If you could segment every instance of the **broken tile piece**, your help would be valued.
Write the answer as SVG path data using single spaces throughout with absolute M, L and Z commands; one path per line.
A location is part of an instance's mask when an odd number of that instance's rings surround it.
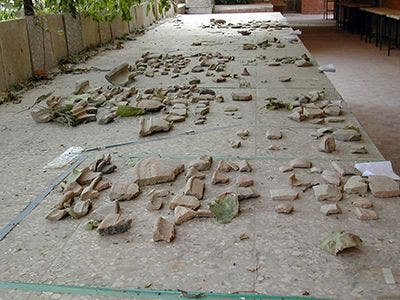
M 395 197 L 400 196 L 400 192 L 399 183 L 389 177 L 385 176 L 375 175 L 377 176 L 369 176 L 368 180 L 369 182 L 369 187 L 371 191 L 374 196 L 380 198 L 384 198 Z
M 281 171 L 283 173 L 290 171 L 294 170 L 293 169 L 293 167 L 289 166 L 281 166 L 280 168 L 279 166 L 279 171 Z
M 189 208 L 195 210 L 199 208 L 200 206 L 200 202 L 196 197 L 192 196 L 185 195 L 181 194 L 178 194 L 171 200 L 170 205 L 170 209 L 174 209 L 178 206 L 181 206 Z
M 344 191 L 348 194 L 358 194 L 362 195 L 366 194 L 368 189 L 368 184 L 364 182 L 366 181 L 360 176 L 353 176 L 349 178 L 344 186 Z
M 239 205 L 238 196 L 233 193 L 223 193 L 216 198 L 213 203 L 210 204 L 210 209 L 216 219 L 220 223 L 228 223 L 232 221 L 239 213 Z
M 361 134 L 357 131 L 353 129 L 340 129 L 333 132 L 333 136 L 336 140 L 345 142 L 352 141 L 357 141 L 361 140 Z
M 281 203 L 276 206 L 275 207 L 275 211 L 278 213 L 290 214 L 293 211 L 294 207 L 291 203 L 285 202 L 283 203 Z
M 368 209 L 357 207 L 356 206 L 355 211 L 356 215 L 359 220 L 374 220 L 378 219 L 378 217 L 375 211 L 371 209 Z
M 360 175 L 360 172 L 355 168 L 354 168 L 353 164 L 337 161 L 332 161 L 331 164 L 335 170 L 339 173 L 340 176 L 353 175 Z
M 342 198 L 342 194 L 340 190 L 337 186 L 326 184 L 320 184 L 322 185 L 317 185 L 313 187 L 314 194 L 317 201 L 340 201 Z
M 241 200 L 253 198 L 257 198 L 261 195 L 259 193 L 255 191 L 252 187 L 238 187 L 236 191 L 237 197 L 238 195 L 238 200 Z
M 233 91 L 232 96 L 232 100 L 235 101 L 248 101 L 252 100 L 252 95 L 249 93 L 234 93 Z
M 336 214 L 340 214 L 342 212 L 338 204 L 336 203 L 332 204 L 330 204 L 322 205 L 320 209 L 320 210 L 323 214 L 327 216 L 329 215 Z
M 217 170 L 213 172 L 211 180 L 212 184 L 225 184 L 229 182 L 229 177 L 225 175 Z
M 194 167 L 190 167 L 188 171 L 185 176 L 186 181 L 187 180 L 191 177 L 196 177 L 202 179 L 206 178 L 205 177 L 205 174 L 204 174 L 199 171 Z
M 228 141 L 231 147 L 234 148 L 240 148 L 241 146 L 241 141 L 239 140 L 232 140 Z
M 214 216 L 212 212 L 208 209 L 200 209 L 194 212 L 196 213 L 195 217 L 198 218 L 213 218 Z
M 89 201 L 85 201 L 77 200 L 72 207 L 66 209 L 70 216 L 75 219 L 79 219 L 88 214 L 89 211 L 91 207 L 91 202 Z
M 185 188 L 184 194 L 187 195 L 194 196 L 198 199 L 200 200 L 202 199 L 204 194 L 205 184 L 201 179 L 195 177 L 191 177 L 187 182 Z
M 321 249 L 322 249 L 333 255 L 336 255 L 343 250 L 348 248 L 357 247 L 361 245 L 362 244 L 362 240 L 356 235 L 342 231 L 334 231 L 331 233 L 325 238 L 321 241 L 320 245 Z
M 181 206 L 177 206 L 176 208 L 175 206 L 174 212 L 175 224 L 178 225 L 179 225 L 192 219 L 196 216 L 196 212 L 193 210 L 189 208 Z
M 125 214 L 120 211 L 119 201 L 116 201 L 115 204 L 114 211 L 106 215 L 100 224 L 97 230 L 100 235 L 110 235 L 122 233 L 127 231 L 131 228 L 132 222 L 132 218 Z
M 340 186 L 341 182 L 341 178 L 339 174 L 337 172 L 329 170 L 324 170 L 321 174 L 321 176 L 327 183 L 332 184 L 338 186 Z
M 220 161 L 219 162 L 217 168 L 218 171 L 223 172 L 237 171 L 239 170 L 239 166 L 231 162 L 227 162 L 223 160 L 222 160 Z
M 241 175 L 238 177 L 236 182 L 239 187 L 249 187 L 254 185 L 254 180 L 252 176 L 245 174 L 243 175 Z
M 184 164 L 180 163 L 173 160 L 163 159 L 155 157 L 142 159 L 136 163 L 132 170 L 133 176 L 133 182 L 135 182 L 140 186 L 152 185 L 160 183 L 174 181 L 178 175 L 184 171 Z
M 210 169 L 212 164 L 212 157 L 208 156 L 204 156 L 197 160 L 190 162 L 189 166 L 190 168 L 192 167 L 198 170 L 199 171 L 205 171 Z
M 351 202 L 353 206 L 363 208 L 369 208 L 373 207 L 373 204 L 371 200 L 367 198 L 361 197 L 356 197 L 351 199 Z
M 319 150 L 326 153 L 332 153 L 336 148 L 336 144 L 335 139 L 331 136 L 323 136 L 319 145 Z
M 140 137 L 144 137 L 158 132 L 166 132 L 170 130 L 173 124 L 161 118 L 149 117 L 151 118 L 141 117 L 139 121 L 139 135 Z
M 119 181 L 115 183 L 114 183 L 111 190 L 110 195 L 110 199 L 114 201 L 118 200 L 119 201 L 125 201 L 130 200 L 135 198 L 139 195 L 140 191 L 139 186 L 135 183 L 134 182 L 130 183 L 126 181 Z
M 156 197 L 152 196 L 149 202 L 146 207 L 146 210 L 150 211 L 154 211 L 159 210 L 162 208 L 163 204 L 163 198 L 159 197 Z
M 297 158 L 290 161 L 289 166 L 292 168 L 311 168 L 312 164 L 311 161 L 301 158 Z
M 156 222 L 154 227 L 153 236 L 153 241 L 157 242 L 158 241 L 162 241 L 171 242 L 175 237 L 175 224 L 162 217 L 159 217 Z
M 46 220 L 47 219 L 51 221 L 58 221 L 62 219 L 68 215 L 68 213 L 66 209 L 59 209 L 55 208 L 50 211 L 50 213 L 46 216 Z
M 250 165 L 247 160 L 242 160 L 240 161 L 239 161 L 238 165 L 240 173 L 241 172 L 250 172 L 252 171 L 252 167 Z
M 276 189 L 270 190 L 271 198 L 272 200 L 283 201 L 293 201 L 298 198 L 298 192 L 292 189 L 287 188 L 285 189 Z

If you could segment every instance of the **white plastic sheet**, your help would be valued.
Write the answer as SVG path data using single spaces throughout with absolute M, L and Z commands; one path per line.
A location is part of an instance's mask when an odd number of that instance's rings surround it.
M 79 156 L 83 150 L 83 148 L 81 147 L 71 147 L 66 150 L 60 155 L 48 163 L 45 167 L 46 168 L 61 168 L 65 166 L 69 163 L 71 162 Z
M 325 64 L 327 65 L 323 65 L 319 67 L 318 66 L 318 70 L 321 72 L 336 72 L 336 69 L 334 65 L 332 64 Z
M 366 176 L 381 175 L 389 177 L 395 180 L 400 180 L 400 177 L 395 173 L 394 173 L 392 165 L 390 161 L 381 161 L 379 162 L 375 162 L 357 163 L 355 164 L 355 168 L 361 172 L 362 176 Z

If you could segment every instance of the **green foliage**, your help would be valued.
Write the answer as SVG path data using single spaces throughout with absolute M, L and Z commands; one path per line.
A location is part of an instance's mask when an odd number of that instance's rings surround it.
M 116 113 L 117 116 L 123 117 L 127 117 L 143 115 L 147 112 L 146 111 L 140 108 L 133 107 L 129 106 L 118 106 Z
M 143 0 L 33 0 L 36 15 L 37 14 L 56 13 L 70 13 L 74 16 L 81 14 L 92 18 L 97 21 L 103 21 L 110 22 L 119 17 L 126 21 L 132 20 L 131 9 L 132 7 L 143 3 Z M 6 0 L 1 2 L 0 11 L 0 20 L 12 19 L 17 17 L 18 13 L 20 14 L 23 5 L 21 0 Z M 171 7 L 170 0 L 159 0 L 159 3 L 154 0 L 149 0 L 147 3 L 147 15 L 151 12 L 156 16 L 163 13 Z

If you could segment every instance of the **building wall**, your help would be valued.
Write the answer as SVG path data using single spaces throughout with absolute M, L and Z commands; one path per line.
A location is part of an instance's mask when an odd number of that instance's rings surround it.
M 322 0 L 302 0 L 302 13 L 305 14 L 322 14 L 324 10 L 324 1 Z
M 400 0 L 382 0 L 382 6 L 391 8 L 396 9 L 400 9 Z
M 162 16 L 157 15 L 155 17 L 152 12 L 146 13 L 146 2 L 131 11 L 137 12 L 141 12 L 140 18 L 136 17 L 129 23 L 118 18 L 111 23 L 99 23 L 88 18 L 79 16 L 75 18 L 68 14 L 62 15 L 46 15 L 38 17 L 28 17 L 16 20 L 12 20 L 0 22 L 0 91 L 7 90 L 16 84 L 26 80 L 39 72 L 46 72 L 57 65 L 60 59 L 69 55 L 73 55 L 87 48 L 94 47 L 128 33 L 136 28 L 143 28 L 149 26 Z M 166 14 L 166 16 L 173 16 L 174 12 L 172 7 Z

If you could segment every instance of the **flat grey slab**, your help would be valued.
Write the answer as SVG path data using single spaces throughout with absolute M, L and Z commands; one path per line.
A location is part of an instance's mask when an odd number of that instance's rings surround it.
M 118 118 L 114 123 L 103 126 L 92 123 L 69 128 L 54 123 L 35 124 L 27 111 L 20 112 L 42 94 L 55 90 L 58 96 L 72 93 L 76 80 L 88 78 L 93 86 L 104 85 L 106 71 L 75 75 L 62 75 L 45 85 L 26 92 L 22 103 L 17 105 L 2 105 L 0 113 L 1 146 L 3 159 L 0 163 L 3 187 L 0 191 L 0 226 L 4 225 L 52 180 L 62 170 L 42 169 L 48 162 L 71 146 L 100 147 L 123 143 L 128 145 L 109 148 L 118 170 L 107 177 L 113 182 L 126 177 L 131 164 L 143 157 L 158 156 L 174 159 L 188 165 L 190 161 L 206 154 L 214 157 L 213 169 L 221 159 L 237 162 L 246 158 L 253 168 L 254 188 L 261 197 L 242 201 L 240 215 L 228 224 L 222 225 L 211 219 L 196 219 L 177 226 L 177 238 L 172 244 L 155 243 L 151 240 L 153 224 L 160 215 L 172 220 L 174 214 L 168 207 L 168 198 L 160 211 L 147 212 L 148 193 L 153 187 L 145 187 L 139 198 L 121 204 L 124 211 L 133 217 L 132 229 L 118 236 L 100 237 L 96 232 L 84 231 L 84 225 L 91 215 L 78 220 L 67 219 L 53 223 L 44 218 L 61 196 L 56 190 L 0 243 L 0 280 L 10 280 L 91 286 L 104 286 L 128 288 L 144 287 L 151 282 L 151 288 L 215 291 L 232 293 L 240 291 L 287 295 L 300 295 L 308 291 L 312 296 L 349 299 L 400 293 L 399 285 L 386 285 L 381 268 L 392 268 L 395 277 L 399 276 L 398 259 L 400 234 L 398 228 L 399 199 L 376 199 L 370 195 L 379 219 L 367 222 L 358 220 L 347 197 L 339 203 L 344 213 L 337 216 L 323 216 L 311 189 L 299 193 L 299 199 L 294 201 L 294 212 L 290 215 L 276 214 L 269 190 L 288 187 L 288 174 L 278 170 L 295 157 L 307 157 L 320 169 L 331 169 L 330 160 L 337 159 L 350 164 L 359 161 L 383 159 L 362 128 L 362 141 L 354 143 L 337 143 L 338 151 L 331 154 L 320 153 L 317 148 L 319 142 L 310 135 L 323 125 L 314 125 L 307 122 L 297 123 L 287 118 L 288 110 L 271 111 L 264 109 L 266 97 L 276 97 L 283 100 L 324 88 L 327 100 L 342 100 L 340 96 L 324 75 L 317 71 L 316 66 L 302 69 L 291 65 L 268 67 L 265 61 L 283 56 L 299 56 L 308 52 L 301 43 L 287 45 L 282 50 L 274 47 L 252 51 L 242 51 L 242 42 L 262 40 L 267 34 L 283 38 L 291 33 L 289 29 L 254 33 L 245 39 L 232 29 L 201 28 L 212 18 L 223 18 L 230 22 L 257 20 L 284 20 L 279 13 L 261 14 L 179 16 L 182 24 L 173 19 L 153 28 L 135 41 L 127 42 L 123 50 L 105 51 L 89 60 L 86 66 L 93 66 L 106 70 L 125 61 L 132 64 L 146 51 L 178 53 L 218 52 L 236 57 L 228 67 L 230 72 L 241 72 L 245 65 L 252 76 L 241 78 L 250 82 L 250 89 L 239 88 L 239 80 L 229 79 L 227 83 L 216 84 L 202 74 L 200 87 L 210 87 L 226 99 L 223 103 L 211 102 L 205 125 L 193 125 L 193 114 L 183 123 L 175 123 L 171 132 L 138 138 L 138 118 Z M 365 241 L 362 247 L 335 257 L 319 249 L 319 243 L 331 230 L 347 230 L 360 236 Z M 224 185 L 211 185 L 212 171 L 207 171 L 205 196 L 201 203 L 204 208 L 217 194 L 234 188 L 239 172 L 227 173 L 231 183 Z M 141 77 L 133 84 L 142 92 L 145 88 L 186 83 L 191 74 L 171 80 L 169 76 Z M 231 148 L 227 140 L 238 139 L 236 131 L 248 128 L 250 136 L 239 149 Z M 185 182 L 183 173 L 175 182 L 157 185 L 156 188 L 167 188 L 176 194 L 183 190 Z M 233 102 L 230 97 L 233 91 L 251 92 L 254 98 L 248 102 Z M 320 174 L 310 174 L 305 170 L 294 170 L 299 179 L 322 182 Z M 264 135 L 269 128 L 282 129 L 283 140 L 268 141 Z M 331 124 L 338 129 L 348 123 L 362 127 L 344 104 L 345 124 Z M 0 298 L 13 299 L 27 298 L 19 291 L 0 290 Z M 348 147 L 361 144 L 370 150 L 366 155 L 352 155 Z M 108 201 L 110 191 L 106 190 L 93 204 L 95 209 Z M 237 105 L 239 120 L 224 114 L 224 108 Z M 294 82 L 280 83 L 278 77 L 292 74 Z M 277 151 L 267 150 L 272 143 L 284 146 L 286 150 Z M 88 162 L 100 153 L 104 150 L 89 152 Z M 204 46 L 194 47 L 192 42 L 207 41 Z M 61 299 L 76 299 L 80 297 L 61 295 Z M 245 232 L 250 238 L 246 240 L 239 239 Z M 29 293 L 30 299 L 37 299 L 37 294 Z M 45 294 L 44 298 L 59 295 Z M 160 35 L 165 42 L 160 43 Z

